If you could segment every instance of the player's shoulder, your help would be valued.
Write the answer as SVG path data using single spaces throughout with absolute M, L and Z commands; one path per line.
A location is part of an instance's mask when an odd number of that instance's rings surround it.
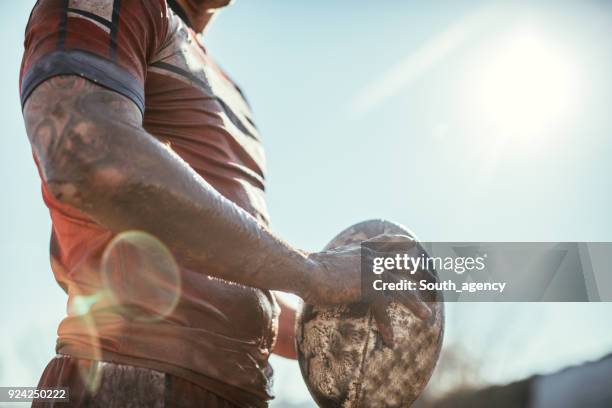
M 33 6 L 30 18 L 38 16 L 50 17 L 53 15 L 60 19 L 65 19 L 66 17 L 76 17 L 89 18 L 103 25 L 108 25 L 119 20 L 121 18 L 134 18 L 138 19 L 147 17 L 159 19 L 167 19 L 169 7 L 166 0 L 54 0 L 38 0 Z

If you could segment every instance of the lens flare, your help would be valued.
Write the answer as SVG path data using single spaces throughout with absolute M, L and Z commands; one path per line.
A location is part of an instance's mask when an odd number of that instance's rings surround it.
M 88 313 L 82 316 L 84 320 L 92 351 L 94 355 L 94 359 L 90 360 L 84 360 L 82 363 L 78 364 L 78 369 L 82 382 L 90 393 L 95 393 L 99 388 L 101 383 L 103 371 L 98 361 L 102 360 L 102 355 L 98 333 L 93 315 Z
M 109 243 L 104 252 L 101 265 L 102 281 L 106 290 L 116 306 L 120 308 L 122 314 L 128 318 L 140 321 L 158 321 L 171 314 L 180 299 L 181 291 L 181 277 L 178 266 L 169 249 L 158 239 L 150 234 L 139 231 L 128 231 L 119 234 Z
M 99 335 L 93 311 L 94 307 L 101 307 L 106 301 L 106 293 L 102 291 L 97 293 L 89 295 L 74 295 L 70 298 L 68 306 L 68 312 L 71 317 L 80 320 L 80 326 L 84 328 L 87 339 L 83 343 L 89 347 L 93 359 L 84 359 L 77 365 L 79 375 L 88 392 L 95 393 L 101 384 L 102 373 L 100 365 L 93 363 L 102 359 Z

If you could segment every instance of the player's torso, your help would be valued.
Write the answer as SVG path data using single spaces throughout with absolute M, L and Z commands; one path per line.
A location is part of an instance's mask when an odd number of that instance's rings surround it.
M 145 101 L 144 128 L 180 156 L 211 185 L 223 195 L 263 222 L 269 222 L 264 196 L 264 181 L 265 159 L 259 135 L 248 104 L 241 92 L 210 58 L 197 35 L 175 14 L 170 11 L 168 39 L 162 50 L 149 65 L 145 85 Z M 270 293 L 205 277 L 202 271 L 184 271 L 183 299 L 175 311 L 188 326 L 204 325 L 230 337 L 245 337 L 244 340 L 261 342 L 260 347 L 270 347 L 273 334 L 272 324 L 276 307 Z M 210 308 L 205 305 L 215 307 L 229 318 L 224 323 L 209 315 Z
M 163 48 L 149 64 L 145 84 L 145 104 L 144 127 L 161 141 L 166 143 L 222 194 L 262 221 L 267 223 L 268 217 L 264 196 L 265 158 L 259 135 L 249 106 L 240 90 L 221 70 L 207 53 L 199 37 L 176 14 L 170 13 L 168 38 Z

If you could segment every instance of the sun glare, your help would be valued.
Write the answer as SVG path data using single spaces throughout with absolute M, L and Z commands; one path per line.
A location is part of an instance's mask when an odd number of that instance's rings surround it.
M 521 27 L 513 30 L 494 45 L 491 51 L 484 54 L 483 60 L 473 72 L 469 105 L 479 125 L 501 137 L 505 136 L 522 145 L 539 145 L 547 142 L 561 123 L 571 118 L 577 98 L 578 81 L 579 77 L 575 62 L 568 50 L 539 31 L 528 27 Z

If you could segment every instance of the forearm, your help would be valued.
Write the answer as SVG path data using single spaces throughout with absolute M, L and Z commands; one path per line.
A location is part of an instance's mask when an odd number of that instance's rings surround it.
M 69 88 L 96 86 L 78 78 L 71 84 L 68 79 L 54 78 L 55 82 L 45 83 L 31 95 L 24 111 L 28 133 L 47 186 L 56 198 L 77 208 L 102 225 L 116 232 L 135 229 L 149 232 L 168 245 L 182 265 L 213 276 L 264 289 L 276 289 L 301 295 L 305 289 L 310 263 L 304 253 L 294 249 L 274 235 L 253 217 L 222 196 L 172 151 L 143 130 L 135 113 L 122 120 L 107 120 L 108 110 L 100 115 L 100 106 L 112 106 L 119 118 L 122 111 L 135 109 L 131 103 L 116 94 L 101 88 L 86 92 Z M 74 94 L 80 95 L 78 101 L 61 102 L 49 107 L 49 95 L 44 92 L 64 92 L 72 98 Z M 63 89 L 44 89 L 54 83 Z

